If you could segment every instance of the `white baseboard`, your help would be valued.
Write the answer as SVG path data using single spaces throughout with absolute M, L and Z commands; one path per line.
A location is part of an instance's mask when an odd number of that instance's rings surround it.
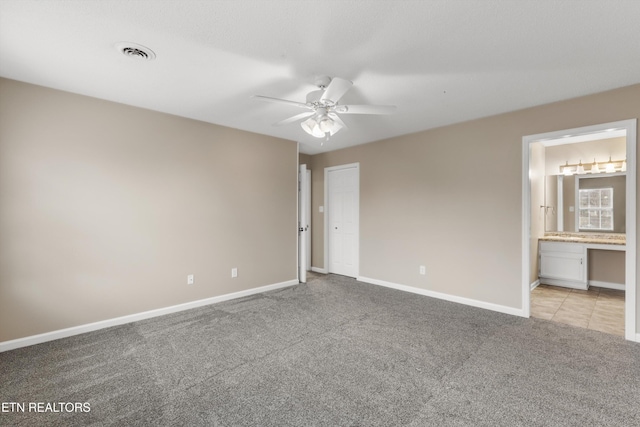
M 582 290 L 587 290 L 588 285 L 583 283 L 565 280 L 552 279 L 548 278 L 540 278 L 540 284 L 563 287 L 566 288 Z
M 589 285 L 591 286 L 605 288 L 617 290 L 625 290 L 625 285 L 616 283 L 608 282 L 597 281 L 593 280 L 589 280 Z
M 530 289 L 531 291 L 535 289 L 536 287 L 540 285 L 540 281 L 538 278 L 537 280 L 531 283 L 530 285 Z
M 327 269 L 323 268 L 313 267 L 311 267 L 311 271 L 314 272 L 324 274 L 328 274 L 328 273 Z
M 412 293 L 462 304 L 503 313 L 516 316 L 525 317 L 523 310 L 511 307 L 490 303 L 458 296 L 427 290 L 380 280 L 360 276 L 356 280 L 368 283 Z
M 291 286 L 299 284 L 298 279 L 294 279 L 283 282 L 259 287 L 218 296 L 148 311 L 77 326 L 45 333 L 17 339 L 8 341 L 0 342 L 0 352 L 2 352 L 46 342 L 71 336 L 106 328 L 187 310 L 234 299 Z

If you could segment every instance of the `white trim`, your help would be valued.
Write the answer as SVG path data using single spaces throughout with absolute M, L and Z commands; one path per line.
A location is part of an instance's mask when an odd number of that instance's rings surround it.
M 631 339 L 631 341 L 634 341 L 640 343 L 640 333 L 638 333 L 637 335 L 636 333 L 635 340 Z
M 0 352 L 2 352 L 68 337 L 102 329 L 174 313 L 234 299 L 274 290 L 299 284 L 297 279 L 287 281 L 209 298 L 157 309 L 110 319 L 77 326 L 45 333 L 26 337 L 8 341 L 0 342 Z
M 582 290 L 588 290 L 588 284 L 579 282 L 573 282 L 569 280 L 565 280 L 549 278 L 541 278 L 540 281 L 541 284 L 561 287 Z
M 580 201 L 579 194 L 579 175 L 575 173 L 574 178 L 574 230 L 570 230 L 576 232 L 580 232 L 579 223 L 579 199 Z
M 599 250 L 620 251 L 626 251 L 627 247 L 627 245 L 606 244 L 590 243 L 585 243 L 584 246 L 585 246 L 587 250 Z
M 312 265 L 311 270 L 312 271 L 318 273 L 324 274 L 328 274 L 327 268 L 326 270 L 325 268 L 313 267 Z
M 564 176 L 562 175 L 558 175 L 556 186 L 557 191 L 557 231 L 564 231 L 564 198 L 563 194 L 564 190 L 563 180 Z
M 589 280 L 588 282 L 589 286 L 619 290 L 625 291 L 625 285 L 611 282 L 606 282 L 593 280 Z
M 529 245 L 531 221 L 530 212 L 529 164 L 530 156 L 530 144 L 544 140 L 561 138 L 565 135 L 585 135 L 604 131 L 608 129 L 621 129 L 625 131 L 626 137 L 627 176 L 626 183 L 626 241 L 625 264 L 625 339 L 639 342 L 636 321 L 637 299 L 636 294 L 637 290 L 636 241 L 637 226 L 636 221 L 636 180 L 637 168 L 636 164 L 637 148 L 637 119 L 629 119 L 620 121 L 571 129 L 526 136 L 522 137 L 522 267 L 522 281 L 521 286 L 522 290 L 523 310 L 528 317 L 530 309 L 529 257 L 530 253 Z
M 297 191 L 297 198 L 298 214 L 296 228 L 297 228 L 298 272 L 298 281 L 305 284 L 307 280 L 306 273 L 310 267 L 307 264 L 307 242 L 309 233 L 306 227 L 307 219 L 307 200 L 309 196 L 307 193 L 307 168 L 305 163 L 298 166 Z
M 621 137 L 625 135 L 624 129 L 619 129 L 611 131 L 603 131 L 596 133 L 591 133 L 584 135 L 564 135 L 557 139 L 545 140 L 537 141 L 546 147 L 571 144 L 598 140 L 614 138 Z
M 521 307 L 524 317 L 530 317 L 530 268 L 531 212 L 531 194 L 529 170 L 530 166 L 531 147 L 530 140 L 523 136 L 522 147 L 522 219 L 521 242 L 522 259 L 521 262 L 521 300 L 522 298 Z
M 357 244 L 356 253 L 356 257 L 355 276 L 358 277 L 359 273 L 360 235 L 359 231 L 360 221 L 359 213 L 360 201 L 360 162 L 352 163 L 324 168 L 324 213 L 323 217 L 324 225 L 323 241 L 324 249 L 324 269 L 328 273 L 330 268 L 329 251 L 329 233 L 328 229 L 329 213 L 328 173 L 332 171 L 351 168 L 356 168 L 357 172 L 357 193 L 356 216 L 358 219 L 358 224 L 356 232 L 356 240 Z
M 359 281 L 407 292 L 452 302 L 484 309 L 522 317 L 526 317 L 521 309 L 495 304 L 467 298 L 409 286 L 394 283 L 366 277 L 359 276 L 357 279 Z
M 537 287 L 540 285 L 540 281 L 538 278 L 537 280 L 531 283 L 530 286 L 530 290 L 532 291 Z
M 637 248 L 636 243 L 637 231 L 637 213 L 636 209 L 637 179 L 637 119 L 625 120 L 626 130 L 626 145 L 627 167 L 626 190 L 626 217 L 625 221 L 626 227 L 625 286 L 625 336 L 627 340 L 637 339 L 637 290 Z
M 301 143 L 297 142 L 296 149 L 296 213 L 295 228 L 296 250 L 296 275 L 299 283 L 303 282 L 302 281 L 300 275 L 300 234 L 299 230 L 300 224 L 300 156 L 299 158 L 300 150 L 300 144 Z

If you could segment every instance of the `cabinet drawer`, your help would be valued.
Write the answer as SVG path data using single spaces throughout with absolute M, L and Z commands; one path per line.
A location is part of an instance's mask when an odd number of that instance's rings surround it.
M 584 254 L 585 248 L 583 244 L 576 243 L 554 242 L 544 241 L 540 241 L 540 252 L 558 252 L 567 253 Z

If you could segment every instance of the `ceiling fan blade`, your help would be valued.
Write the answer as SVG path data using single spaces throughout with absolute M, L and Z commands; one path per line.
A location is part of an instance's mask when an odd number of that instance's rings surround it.
M 304 112 L 275 123 L 274 122 L 273 126 L 280 126 L 290 124 L 312 115 L 316 113 L 312 111 L 309 112 Z
M 251 97 L 262 101 L 286 104 L 295 106 L 303 108 L 311 109 L 313 107 L 311 107 L 305 103 L 304 103 L 276 98 L 265 96 L 258 95 L 254 95 Z
M 387 114 L 392 114 L 396 111 L 397 107 L 392 105 L 338 105 L 335 110 L 337 113 L 344 114 L 374 114 L 378 115 Z
M 345 123 L 341 120 L 337 114 L 333 113 L 329 113 L 328 116 L 342 127 L 342 128 L 347 129 L 349 129 L 348 128 Z
M 351 81 L 342 78 L 334 77 L 329 84 L 325 90 L 321 98 L 322 101 L 332 101 L 335 103 L 350 89 L 353 84 Z

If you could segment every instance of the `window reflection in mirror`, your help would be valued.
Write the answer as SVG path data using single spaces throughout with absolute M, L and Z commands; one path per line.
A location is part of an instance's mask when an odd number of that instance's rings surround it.
M 578 227 L 580 231 L 604 231 L 613 232 L 614 228 L 613 213 L 614 213 L 613 200 L 613 187 L 607 188 L 579 189 L 578 200 L 579 200 L 578 219 Z
M 593 231 L 602 232 L 625 233 L 626 229 L 626 174 L 619 174 L 602 176 L 594 175 L 575 175 L 577 191 L 575 197 L 575 217 L 576 231 L 585 232 Z

